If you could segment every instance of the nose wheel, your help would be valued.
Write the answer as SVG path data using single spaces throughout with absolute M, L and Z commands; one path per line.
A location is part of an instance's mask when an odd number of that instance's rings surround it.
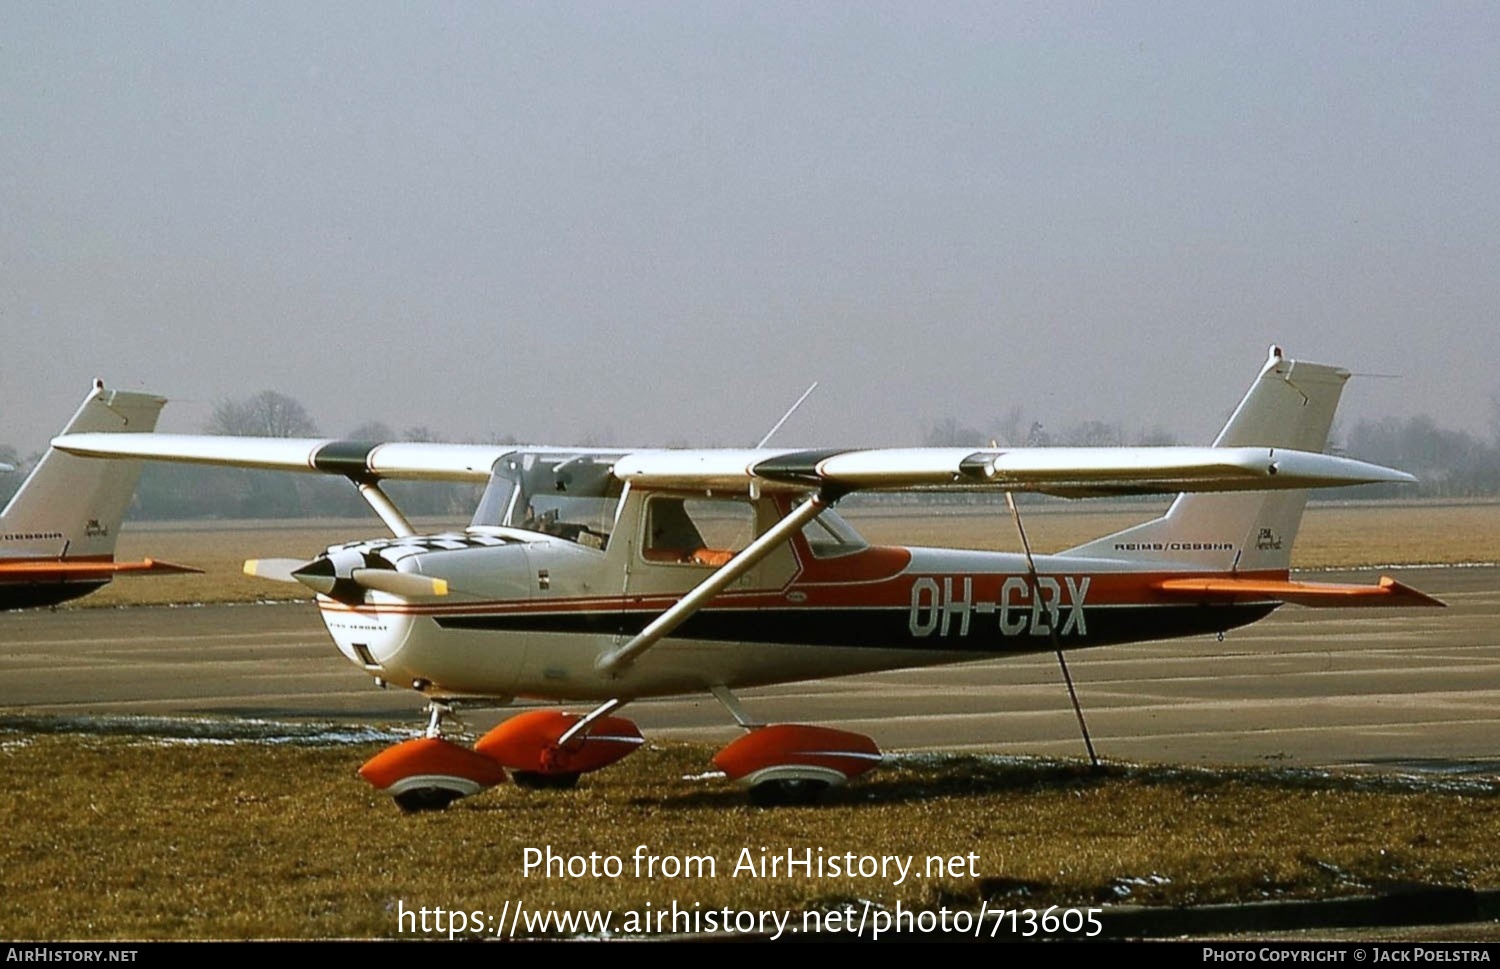
M 505 780 L 505 769 L 493 760 L 443 737 L 444 726 L 456 724 L 461 732 L 462 724 L 448 704 L 433 700 L 428 704 L 429 722 L 423 736 L 406 741 L 383 751 L 360 768 L 360 775 L 379 790 L 390 795 L 400 810 L 409 813 L 443 809 L 457 799 L 479 793 Z

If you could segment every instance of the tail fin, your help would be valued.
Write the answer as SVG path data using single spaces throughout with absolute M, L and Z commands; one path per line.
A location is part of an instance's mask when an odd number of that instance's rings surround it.
M 78 458 L 49 448 L 0 515 L 0 557 L 15 557 L 108 559 L 113 557 L 119 527 L 137 486 L 142 462 Z M 166 399 L 154 395 L 105 389 L 101 380 L 96 383 L 62 433 L 103 432 L 152 432 Z
M 1218 494 L 1180 494 L 1162 517 L 1068 550 L 1064 555 L 1108 559 L 1160 561 L 1164 567 L 1221 571 L 1285 573 L 1289 569 L 1292 546 L 1308 496 L 1308 491 L 1222 493 Z M 1288 359 L 1273 345 L 1264 368 L 1215 441 L 1215 447 L 1258 446 L 1323 452 L 1348 371 L 1338 368 Z

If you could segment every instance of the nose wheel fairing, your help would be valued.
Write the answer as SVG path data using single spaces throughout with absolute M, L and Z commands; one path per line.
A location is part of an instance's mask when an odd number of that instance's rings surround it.
M 409 740 L 383 751 L 360 767 L 360 775 L 378 790 L 390 794 L 400 808 L 407 812 L 443 808 L 456 799 L 476 794 L 506 780 L 504 769 L 491 759 L 443 738 L 425 736 Z

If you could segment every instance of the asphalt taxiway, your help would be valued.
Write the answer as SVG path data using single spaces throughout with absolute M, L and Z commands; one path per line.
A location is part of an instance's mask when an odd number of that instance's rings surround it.
M 1097 750 L 1109 761 L 1253 764 L 1500 774 L 1500 567 L 1390 570 L 1399 579 L 1445 599 L 1448 609 L 1314 610 L 1286 607 L 1268 619 L 1230 634 L 1068 653 L 1069 664 Z M 418 727 L 422 700 L 408 690 L 383 690 L 337 655 L 311 604 L 39 610 L 0 615 L 0 711 L 9 714 L 84 716 L 202 716 L 335 721 Z M 743 692 L 745 707 L 763 720 L 819 723 L 867 733 L 888 750 L 1083 756 L 1077 724 L 1053 655 L 1041 654 L 954 666 L 817 681 Z M 710 697 L 637 702 L 624 711 L 651 737 L 727 741 L 738 734 L 725 711 Z M 482 730 L 507 714 L 496 710 L 466 713 L 469 725 Z M 1368 574 L 1311 576 L 1372 582 Z

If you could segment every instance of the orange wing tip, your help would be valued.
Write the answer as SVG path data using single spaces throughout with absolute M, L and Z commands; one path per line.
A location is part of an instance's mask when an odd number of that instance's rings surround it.
M 154 560 L 149 557 L 138 563 L 117 563 L 116 570 L 125 573 L 132 572 L 162 574 L 202 574 L 204 570 L 198 568 Z
M 1388 594 L 1401 600 L 1390 604 L 1432 607 L 1446 607 L 1446 603 L 1439 599 L 1398 581 L 1388 576 L 1382 576 L 1379 585 L 1382 590 L 1389 590 Z
M 1312 607 L 1445 607 L 1444 602 L 1384 575 L 1377 585 L 1365 585 L 1322 583 L 1306 583 L 1283 580 L 1223 577 L 1164 579 L 1153 584 L 1158 591 L 1174 597 L 1218 601 L 1276 600 Z

